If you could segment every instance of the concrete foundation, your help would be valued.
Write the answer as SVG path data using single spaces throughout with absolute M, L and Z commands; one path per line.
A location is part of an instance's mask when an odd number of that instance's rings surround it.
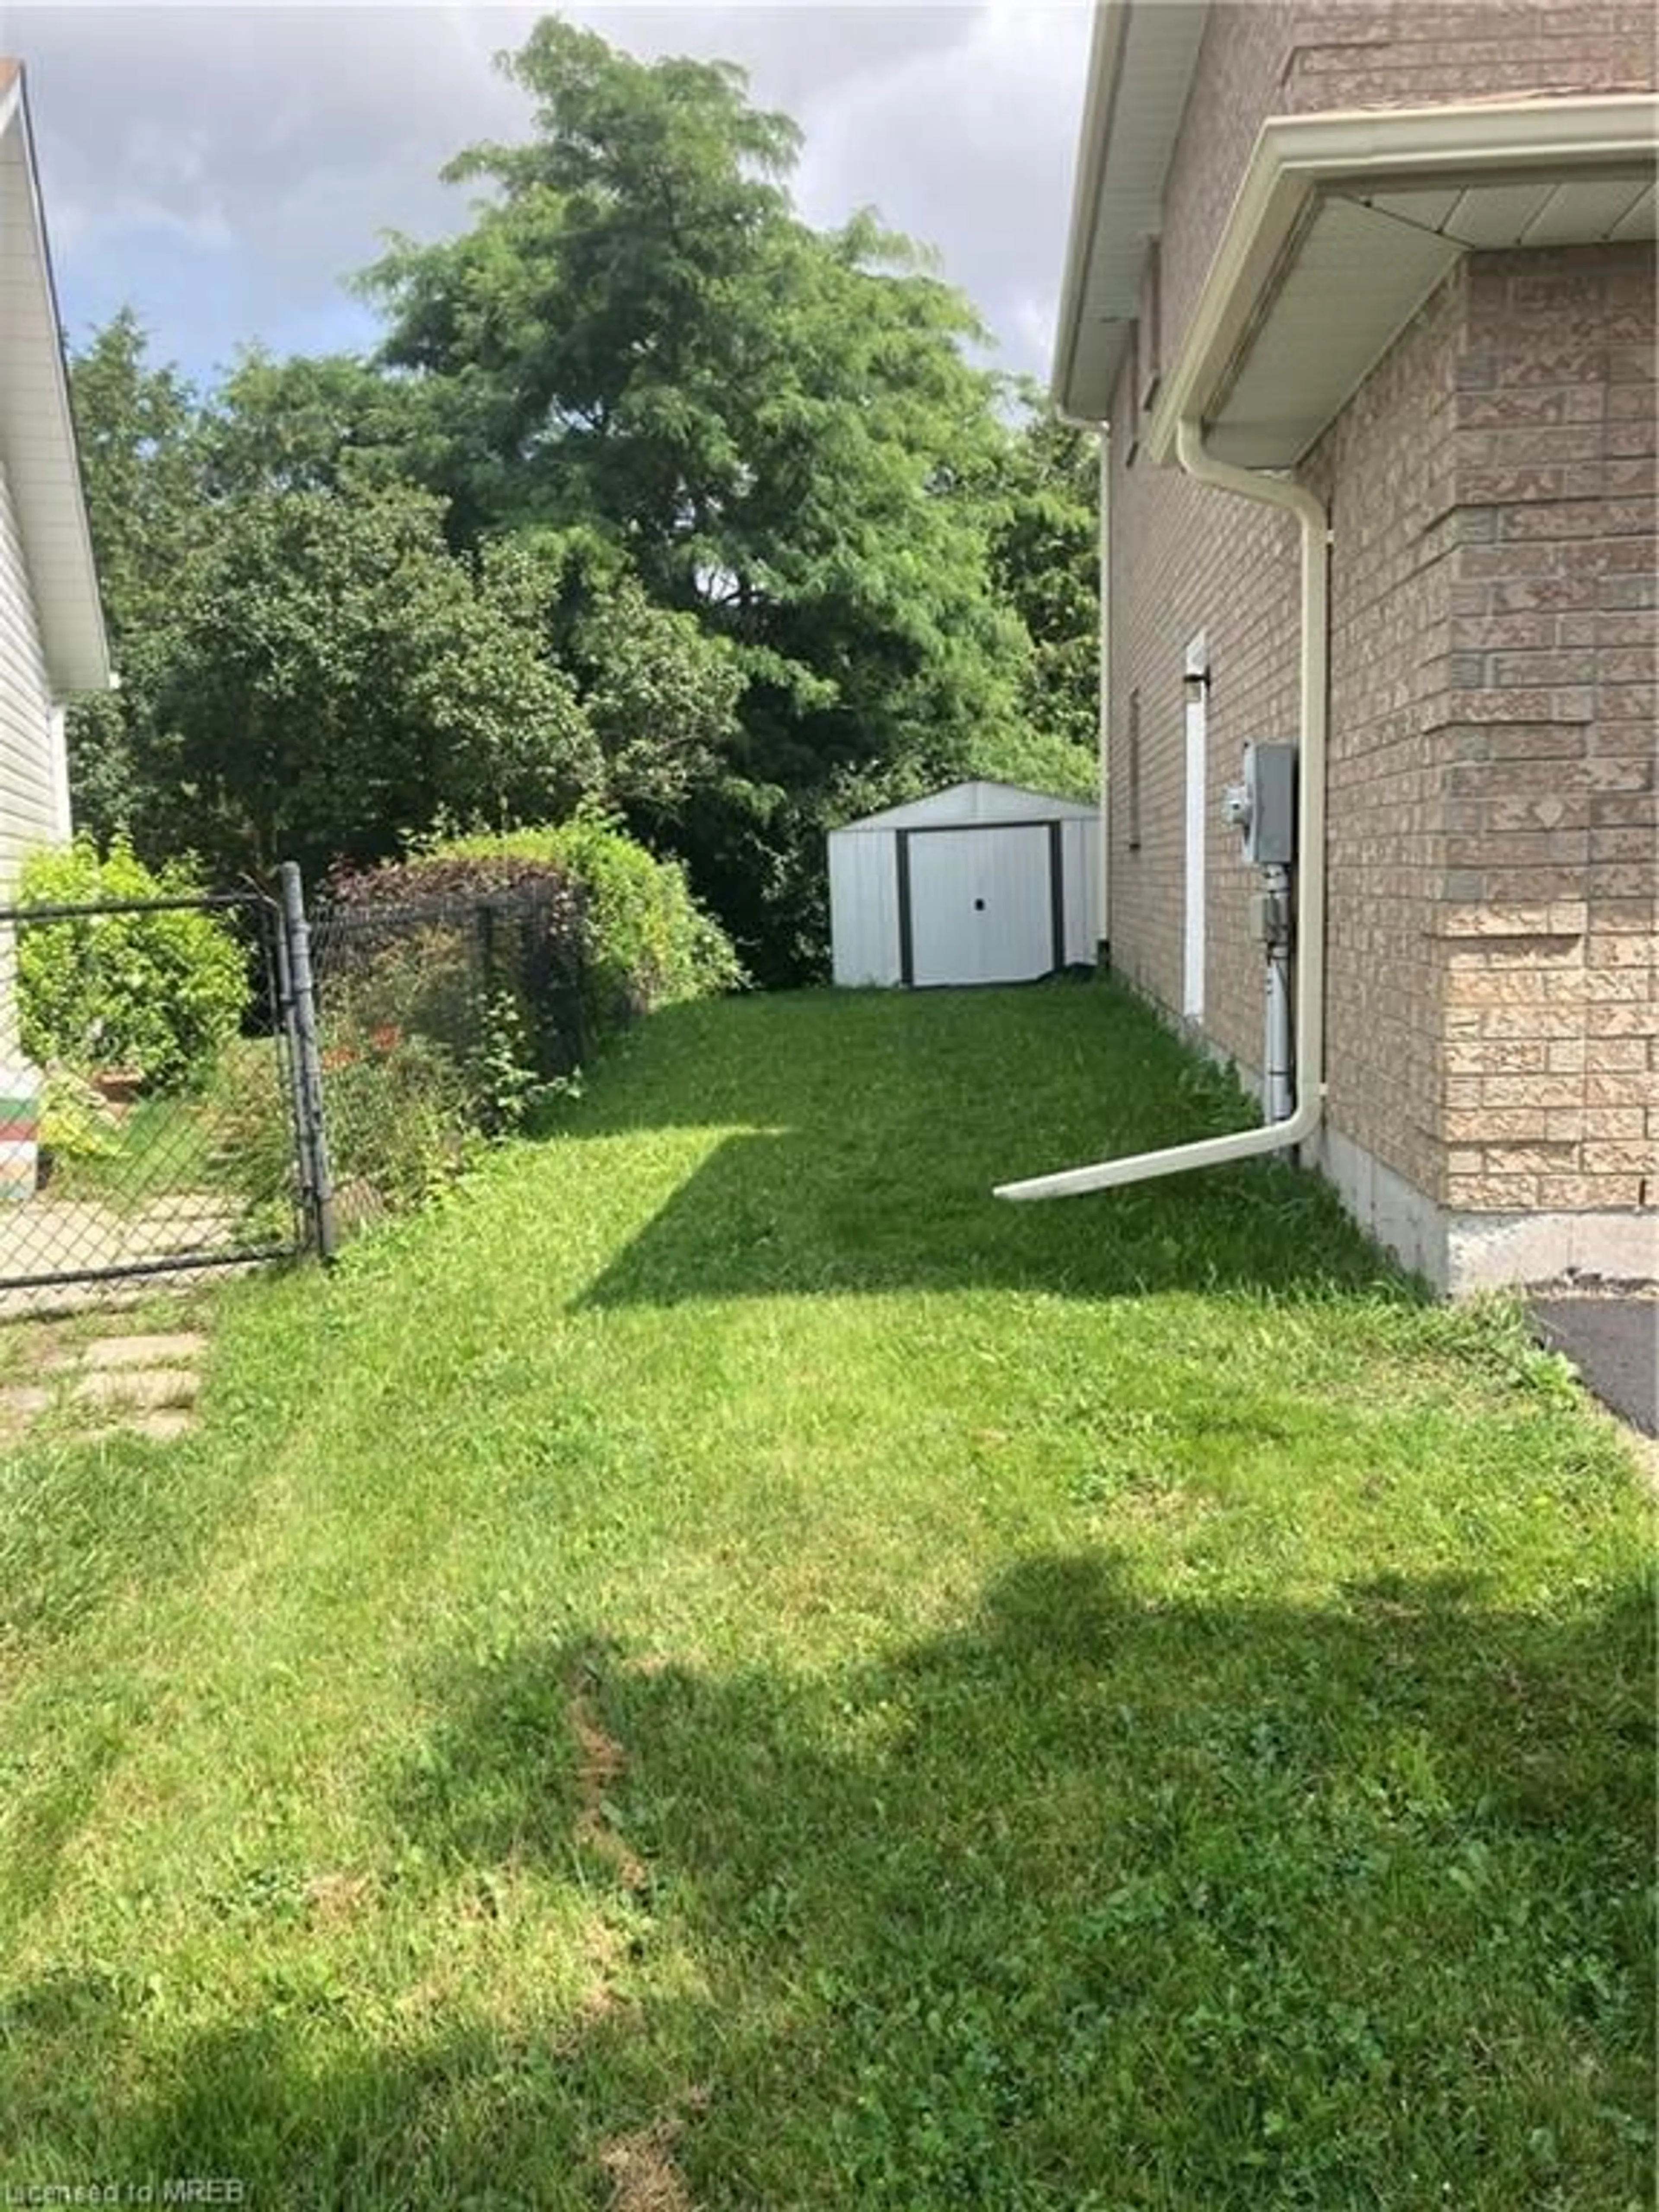
M 1647 1285 L 1659 1279 L 1659 1210 L 1510 1212 L 1460 1212 L 1443 1207 L 1358 1145 L 1328 1126 L 1304 1150 L 1304 1161 L 1327 1177 L 1356 1221 L 1403 1263 L 1438 1290 L 1455 1296 L 1507 1286 L 1525 1287 L 1576 1281 Z

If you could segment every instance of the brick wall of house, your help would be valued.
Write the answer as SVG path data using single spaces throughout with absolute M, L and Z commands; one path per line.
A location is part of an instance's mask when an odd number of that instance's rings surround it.
M 1463 524 L 1456 510 L 1457 383 L 1466 310 L 1461 265 L 1428 301 L 1305 461 L 1299 477 L 1326 501 L 1332 524 L 1328 772 L 1327 1023 L 1328 1112 L 1332 1125 L 1437 1204 L 1443 1200 L 1441 977 L 1435 932 L 1445 884 L 1448 827 L 1442 812 L 1450 592 Z
M 1166 189 L 1162 239 L 1162 313 L 1164 357 L 1171 357 L 1188 320 L 1262 121 L 1267 117 L 1346 109 L 1424 106 L 1457 100 L 1649 90 L 1656 82 L 1656 40 L 1651 0 L 1223 0 L 1212 7 Z
M 1300 472 L 1333 517 L 1328 992 L 1328 1115 L 1331 1127 L 1435 1204 L 1460 1212 L 1617 1210 L 1647 1203 L 1656 1188 L 1656 932 L 1653 277 L 1645 246 L 1470 256 L 1452 270 L 1310 453 Z M 1180 1006 L 1182 882 L 1182 648 L 1200 629 L 1211 650 L 1206 1034 L 1251 1072 L 1261 1065 L 1261 966 L 1243 913 L 1252 878 L 1217 810 L 1249 739 L 1295 734 L 1297 538 L 1287 520 L 1148 465 L 1134 449 L 1127 369 L 1114 418 L 1111 936 L 1115 962 L 1169 1007 Z M 1139 695 L 1140 739 L 1139 852 L 1127 806 L 1129 702 Z
M 1237 838 L 1218 817 L 1223 787 L 1237 779 L 1243 744 L 1254 738 L 1296 737 L 1297 653 L 1294 618 L 1298 537 L 1292 520 L 1152 465 L 1135 447 L 1127 366 L 1113 416 L 1111 506 L 1113 643 L 1109 656 L 1110 934 L 1115 965 L 1168 1007 L 1179 1012 L 1182 995 L 1185 786 L 1182 672 L 1186 644 L 1202 633 L 1210 665 L 1207 788 L 1205 793 L 1206 942 L 1204 1031 L 1250 1073 L 1261 1067 L 1262 983 L 1260 957 L 1245 933 L 1250 872 L 1239 861 Z M 1139 805 L 1132 804 L 1131 722 L 1139 724 Z
M 1333 519 L 1328 1005 L 1331 1113 L 1344 1132 L 1431 1197 L 1441 1197 L 1440 978 L 1434 921 L 1443 890 L 1446 836 L 1436 732 L 1445 720 L 1447 631 L 1456 536 L 1456 369 L 1463 326 L 1462 281 L 1456 271 L 1405 331 L 1310 459 L 1303 477 L 1329 504 Z M 1181 673 L 1184 641 L 1201 629 L 1209 648 L 1206 1036 L 1253 1077 L 1262 1061 L 1262 957 L 1248 933 L 1246 902 L 1256 881 L 1218 810 L 1249 741 L 1297 737 L 1298 534 L 1290 518 L 1131 458 L 1127 372 L 1113 422 L 1110 932 L 1115 963 L 1168 1007 L 1180 1007 L 1184 794 Z M 1131 700 L 1139 695 L 1139 851 L 1131 849 L 1128 747 Z
M 1374 1176 L 1377 1206 L 1443 1207 L 1452 1217 L 1619 1212 L 1652 1202 L 1659 1184 L 1655 929 L 1652 255 L 1638 246 L 1469 256 L 1449 274 L 1307 457 L 1300 473 L 1329 503 L 1333 520 L 1328 1119 L 1347 1157 L 1321 1152 L 1334 1173 Z M 1622 0 L 1252 0 L 1212 7 L 1165 191 L 1157 282 L 1158 355 L 1143 326 L 1126 361 L 1113 406 L 1110 934 L 1115 963 L 1170 1008 L 1181 1006 L 1183 898 L 1182 646 L 1201 630 L 1210 650 L 1206 1036 L 1252 1074 L 1261 1065 L 1261 965 L 1244 924 L 1251 878 L 1218 810 L 1248 740 L 1295 733 L 1297 533 L 1288 519 L 1149 466 L 1136 438 L 1145 385 L 1175 360 L 1261 123 L 1268 115 L 1653 88 L 1656 59 L 1650 6 Z M 1139 721 L 1138 822 L 1131 822 L 1130 727 Z
M 1437 732 L 1444 763 L 1445 882 L 1431 949 L 1441 968 L 1447 1036 L 1443 1098 L 1447 1203 L 1456 1210 L 1619 1210 L 1655 1197 L 1659 984 L 1656 978 L 1654 286 L 1651 249 L 1631 246 L 1476 256 L 1466 263 L 1467 321 L 1454 400 L 1460 530 L 1448 611 L 1443 719 Z

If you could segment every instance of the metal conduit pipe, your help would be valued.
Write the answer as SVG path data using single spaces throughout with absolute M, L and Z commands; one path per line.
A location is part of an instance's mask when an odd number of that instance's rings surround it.
M 1271 939 L 1266 952 L 1266 1002 L 1263 1097 L 1266 1117 L 1270 1123 L 1288 1118 L 1294 1108 L 1294 1058 L 1291 1005 L 1292 967 L 1291 939 L 1287 931 Z M 1291 874 L 1287 868 L 1274 866 L 1263 871 L 1267 896 L 1284 902 L 1287 912 L 1291 894 Z
M 1321 1123 L 1324 1094 L 1323 1013 L 1326 914 L 1325 836 L 1328 723 L 1328 520 L 1323 504 L 1305 488 L 1285 477 L 1260 473 L 1221 461 L 1206 453 L 1200 423 L 1184 418 L 1176 428 L 1176 453 L 1182 468 L 1193 480 L 1293 513 L 1300 524 L 1299 719 L 1297 779 L 1298 922 L 1294 999 L 1296 1095 L 1289 1114 L 1255 1128 L 1000 1185 L 994 1195 L 1018 1201 L 1072 1196 L 1280 1151 L 1305 1140 Z

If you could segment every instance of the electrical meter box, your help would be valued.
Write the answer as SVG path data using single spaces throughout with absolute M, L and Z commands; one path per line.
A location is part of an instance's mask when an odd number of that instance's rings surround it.
M 1283 743 L 1255 743 L 1245 747 L 1242 783 L 1229 788 L 1224 801 L 1224 818 L 1243 834 L 1246 863 L 1263 866 L 1291 865 L 1295 859 L 1296 777 L 1297 747 Z

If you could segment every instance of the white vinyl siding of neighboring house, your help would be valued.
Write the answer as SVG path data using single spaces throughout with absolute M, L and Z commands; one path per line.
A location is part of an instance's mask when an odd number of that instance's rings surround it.
M 0 902 L 10 894 L 22 854 L 33 846 L 69 835 L 64 781 L 57 764 L 55 714 L 40 631 L 4 468 L 0 467 Z

